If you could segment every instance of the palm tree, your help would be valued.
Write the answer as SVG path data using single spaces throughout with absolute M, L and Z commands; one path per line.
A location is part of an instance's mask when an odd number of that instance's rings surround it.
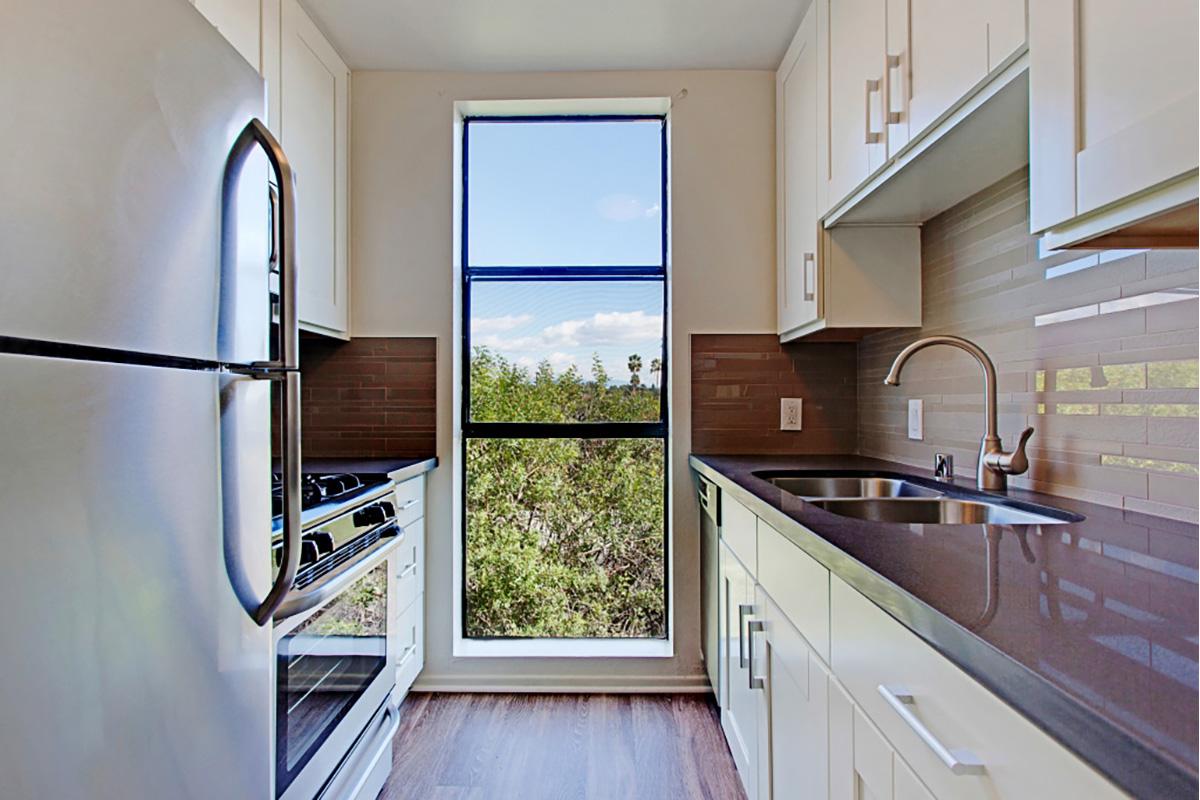
M 658 385 L 658 379 L 662 371 L 662 358 L 652 358 L 649 369 L 653 382 L 653 384 L 657 389 Z
M 642 360 L 640 355 L 634 354 L 629 356 L 628 363 L 628 367 L 631 373 L 630 385 L 635 388 L 640 387 L 640 380 L 639 373 L 642 366 Z

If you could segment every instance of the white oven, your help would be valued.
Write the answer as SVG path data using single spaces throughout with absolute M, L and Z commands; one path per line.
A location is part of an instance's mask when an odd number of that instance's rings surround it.
M 275 796 L 280 800 L 374 800 L 391 769 L 391 744 L 400 719 L 389 698 L 395 682 L 398 645 L 396 595 L 397 553 L 404 536 L 403 529 L 393 527 L 383 536 L 285 601 L 276 617 L 274 630 L 275 660 Z

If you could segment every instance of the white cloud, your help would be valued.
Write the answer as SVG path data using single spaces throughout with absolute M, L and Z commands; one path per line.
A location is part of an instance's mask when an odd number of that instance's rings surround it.
M 532 315 L 526 314 L 486 318 L 474 318 L 471 323 L 472 334 L 484 334 L 506 332 L 522 326 L 532 321 Z
M 518 366 L 532 371 L 537 369 L 542 361 L 548 361 L 553 371 L 557 374 L 563 373 L 572 367 L 580 367 L 574 355 L 562 352 L 554 352 L 544 357 L 521 356 L 517 358 L 515 362 Z
M 660 211 L 659 203 L 647 204 L 633 195 L 625 194 L 611 194 L 603 197 L 596 203 L 596 207 L 601 217 L 607 220 L 618 222 L 627 222 L 642 218 L 649 218 L 656 217 Z
M 511 338 L 494 334 L 478 336 L 474 343 L 502 352 L 531 352 L 542 353 L 576 347 L 596 347 L 608 345 L 639 344 L 651 340 L 660 340 L 662 333 L 662 315 L 652 314 L 640 310 L 629 312 L 598 312 L 588 318 L 564 321 L 544 328 L 538 334 Z M 479 330 L 473 324 L 473 333 Z

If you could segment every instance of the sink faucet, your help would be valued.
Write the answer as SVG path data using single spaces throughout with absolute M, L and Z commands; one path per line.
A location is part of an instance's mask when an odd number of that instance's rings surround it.
M 1004 451 L 998 434 L 997 393 L 997 380 L 995 368 L 989 356 L 975 343 L 960 337 L 948 335 L 934 335 L 917 340 L 906 347 L 897 355 L 884 381 L 886 385 L 900 386 L 900 373 L 908 359 L 916 352 L 933 345 L 945 345 L 962 349 L 974 357 L 984 372 L 985 386 L 985 431 L 981 443 L 977 469 L 977 487 L 982 490 L 1007 491 L 1007 475 L 1020 475 L 1029 468 L 1025 450 L 1027 442 L 1034 432 L 1032 427 L 1025 429 L 1020 436 L 1018 446 L 1010 453 Z

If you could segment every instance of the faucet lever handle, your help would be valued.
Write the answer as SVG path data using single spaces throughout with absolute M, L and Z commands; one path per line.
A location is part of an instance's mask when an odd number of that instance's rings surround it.
M 1027 443 L 1036 430 L 1032 427 L 1027 427 L 1020 435 L 1018 443 L 1013 452 L 1011 461 L 1009 466 L 1012 474 L 1021 474 L 1027 471 L 1029 465 L 1026 453 L 1026 447 Z
M 1036 430 L 1032 427 L 1028 427 L 1020 435 L 1017 445 L 1011 453 L 999 452 L 988 453 L 984 459 L 987 466 L 999 472 L 1014 475 L 1022 474 L 1027 471 L 1029 464 L 1026 452 L 1026 444 Z

